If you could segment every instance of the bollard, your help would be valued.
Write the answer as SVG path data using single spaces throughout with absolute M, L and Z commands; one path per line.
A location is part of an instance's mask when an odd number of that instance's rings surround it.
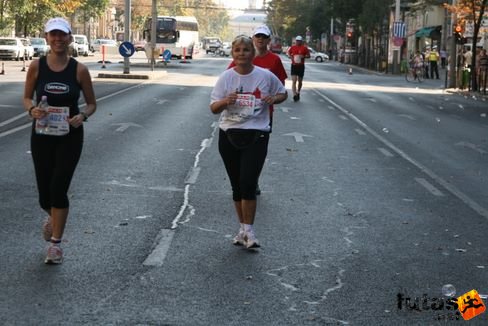
M 352 67 L 349 67 L 348 70 L 349 75 L 352 75 Z
M 102 64 L 101 68 L 104 69 L 106 68 L 105 63 L 105 45 L 101 45 L 102 55 Z
M 182 54 L 183 60 L 179 62 L 184 63 L 188 63 L 186 60 L 186 49 L 184 46 L 183 51 L 183 56 Z
M 21 72 L 25 72 L 26 70 L 25 60 L 25 56 L 24 55 L 23 62 L 23 68 L 22 66 Z
M 5 73 L 4 67 L 4 63 L 2 61 L 2 69 L 0 73 L 2 75 L 6 74 Z

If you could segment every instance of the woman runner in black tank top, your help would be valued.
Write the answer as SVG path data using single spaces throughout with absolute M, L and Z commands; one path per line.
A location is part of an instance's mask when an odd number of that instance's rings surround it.
M 68 47 L 72 39 L 70 25 L 65 19 L 57 17 L 50 20 L 46 23 L 45 29 L 47 42 L 51 49 L 48 55 L 32 62 L 27 73 L 23 100 L 24 108 L 34 120 L 31 135 L 31 150 L 35 170 L 40 206 L 48 215 L 42 229 L 45 240 L 50 242 L 45 263 L 52 264 L 60 264 L 64 258 L 60 245 L 69 211 L 68 189 L 81 154 L 83 142 L 83 122 L 96 111 L 96 101 L 90 75 L 86 66 L 69 57 L 68 52 Z M 48 115 L 44 110 L 33 104 L 34 92 L 36 96 L 36 103 L 40 103 L 42 96 L 47 96 L 48 107 L 69 107 L 69 115 L 67 119 L 69 126 L 69 132 L 63 135 L 37 134 L 34 126 L 37 120 Z M 77 104 L 81 91 L 87 104 L 82 112 Z

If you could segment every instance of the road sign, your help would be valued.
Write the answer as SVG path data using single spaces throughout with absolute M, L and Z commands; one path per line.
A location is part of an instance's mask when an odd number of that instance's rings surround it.
M 119 47 L 119 53 L 124 57 L 128 57 L 132 56 L 135 52 L 135 48 L 133 44 L 127 41 L 122 43 L 121 44 Z
M 169 61 L 171 59 L 171 55 L 172 55 L 170 50 L 166 49 L 167 50 L 164 50 L 163 54 L 162 54 L 164 61 Z

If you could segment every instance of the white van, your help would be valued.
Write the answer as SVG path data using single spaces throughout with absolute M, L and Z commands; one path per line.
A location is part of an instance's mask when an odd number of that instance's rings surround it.
M 79 55 L 88 56 L 90 49 L 87 37 L 85 35 L 77 34 L 73 34 L 73 40 L 75 44 L 76 48 L 76 53 Z

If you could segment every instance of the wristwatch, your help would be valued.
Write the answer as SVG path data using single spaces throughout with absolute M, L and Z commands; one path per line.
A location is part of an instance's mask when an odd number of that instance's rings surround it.
M 88 115 L 84 112 L 80 112 L 80 113 L 83 117 L 83 121 L 87 121 L 88 117 Z

